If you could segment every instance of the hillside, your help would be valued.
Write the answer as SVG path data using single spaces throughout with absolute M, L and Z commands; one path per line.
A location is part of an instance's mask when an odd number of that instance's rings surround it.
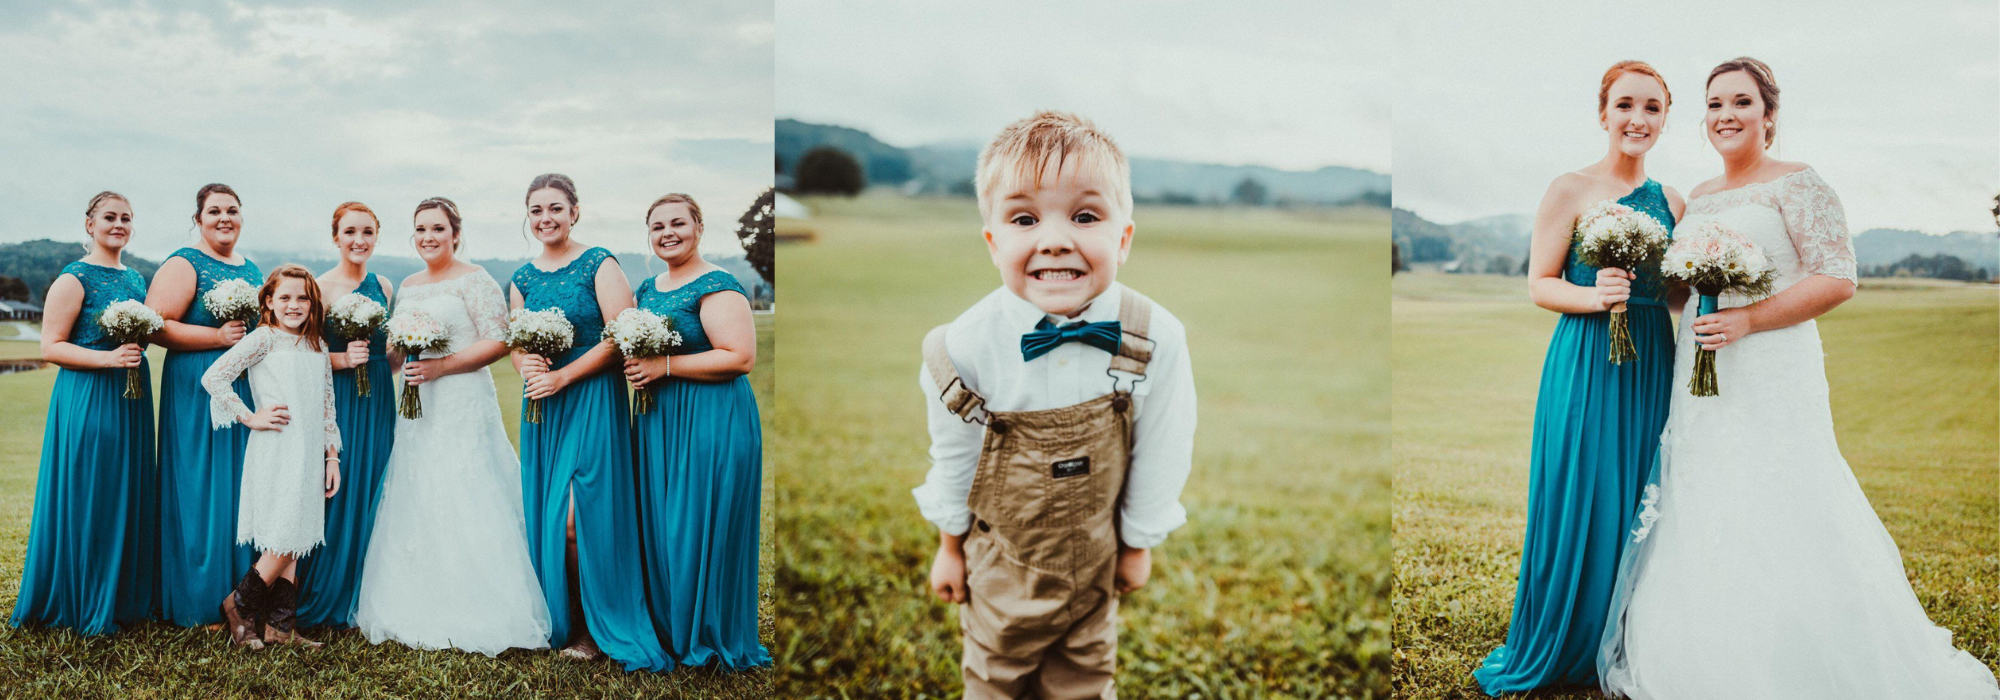
M 32 303 L 40 305 L 49 286 L 65 265 L 82 257 L 86 253 L 80 241 L 61 241 L 43 239 L 23 242 L 0 244 L 0 275 L 15 277 L 24 281 L 30 291 Z M 149 280 L 158 267 L 158 263 L 135 255 L 124 255 L 123 262 Z
M 1281 203 L 1340 204 L 1390 191 L 1390 175 L 1360 169 L 1332 166 L 1310 171 L 1290 171 L 1260 166 L 1235 166 L 1139 157 L 1130 158 L 1134 197 L 1143 200 L 1227 201 L 1238 183 L 1252 177 L 1268 188 L 1270 201 Z M 968 144 L 946 144 L 899 148 L 885 144 L 862 130 L 782 119 L 776 124 L 776 144 L 781 176 L 808 150 L 823 144 L 846 150 L 861 160 L 871 184 L 898 185 L 921 192 L 969 195 L 980 146 Z
M 19 243 L 0 244 L 0 275 L 17 277 L 25 281 L 33 294 L 33 303 L 40 304 L 43 294 L 65 264 L 82 257 L 81 245 L 44 239 Z M 266 271 L 286 263 L 298 263 L 317 273 L 330 269 L 338 262 L 331 252 L 304 253 L 247 249 L 244 254 Z M 704 256 L 732 273 L 755 298 L 770 299 L 771 289 L 751 267 L 744 256 Z M 370 270 L 388 277 L 393 284 L 422 269 L 423 263 L 418 258 L 378 255 L 371 259 Z M 665 270 L 664 264 L 651 255 L 624 253 L 617 256 L 621 267 L 633 284 Z M 529 261 L 524 259 L 474 260 L 504 285 L 516 269 Z M 137 270 L 149 281 L 158 268 L 158 263 L 128 254 L 123 258 L 127 265 Z
M 1517 263 L 1527 252 L 1533 218 L 1523 214 L 1504 214 L 1452 224 L 1434 223 L 1409 210 L 1395 209 L 1392 216 L 1392 233 L 1407 264 L 1434 263 L 1484 272 L 1502 255 Z M 1912 256 L 1927 257 L 1946 255 L 1962 259 L 1969 267 L 2000 271 L 2000 235 L 1990 232 L 1957 232 L 1938 236 L 1910 230 L 1875 228 L 1854 235 L 1857 264 L 1864 269 L 1896 264 Z

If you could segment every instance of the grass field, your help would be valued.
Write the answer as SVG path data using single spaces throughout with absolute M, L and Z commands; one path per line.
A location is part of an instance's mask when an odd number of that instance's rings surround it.
M 1123 600 L 1119 682 L 1122 697 L 1389 697 L 1389 535 L 1387 446 L 1387 212 L 1141 207 L 1133 253 L 1119 277 L 1174 312 L 1188 328 L 1200 402 L 1194 471 L 1184 497 L 1191 520 L 1156 553 L 1151 584 Z M 922 336 L 998 286 L 972 201 L 869 194 L 853 200 L 814 199 L 816 243 L 781 246 L 787 324 L 774 449 L 778 520 L 778 684 L 783 697 L 955 697 L 959 691 L 957 610 L 930 598 L 925 582 L 938 537 L 908 494 L 928 470 L 923 398 L 916 384 Z
M 1400 274 L 1393 284 L 1395 653 L 1396 697 L 1413 699 L 1483 697 L 1469 676 L 1476 664 L 1506 637 L 1524 527 L 1529 442 L 1540 367 L 1557 316 L 1528 303 L 1524 278 Z M 2000 664 L 2000 401 L 2000 353 L 2000 290 L 1990 287 L 1866 280 L 1858 296 L 1820 320 L 1839 443 L 1872 503 L 1899 545 L 1916 592 L 1933 620 L 1956 633 L 1955 643 L 1992 665 Z M 1531 698 L 1598 698 L 1592 688 L 1529 693 Z
M 316 651 L 281 648 L 252 653 L 229 647 L 223 632 L 184 629 L 150 622 L 107 637 L 86 638 L 66 630 L 20 630 L 0 623 L 0 697 L 67 698 L 525 698 L 654 698 L 659 697 L 768 698 L 770 671 L 730 674 L 703 667 L 662 674 L 624 673 L 613 663 L 578 664 L 546 652 L 512 651 L 496 659 L 453 651 L 416 651 L 392 642 L 373 646 L 358 634 L 319 631 L 317 638 L 330 643 Z M 10 614 L 18 592 L 21 563 L 27 537 L 48 394 L 56 373 L 52 369 L 0 376 L 0 504 L 0 615 Z M 764 412 L 765 433 L 771 433 L 775 327 L 771 315 L 758 315 L 759 363 L 751 379 Z M 504 359 L 492 366 L 509 438 L 518 441 L 519 377 Z M 761 625 L 767 646 L 772 638 L 770 487 L 766 487 Z M 35 344 L 0 340 L 0 358 L 36 357 Z M 164 352 L 152 351 L 153 367 L 158 368 Z

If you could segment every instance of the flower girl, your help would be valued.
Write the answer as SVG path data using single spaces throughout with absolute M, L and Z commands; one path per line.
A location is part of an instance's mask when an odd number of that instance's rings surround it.
M 338 492 L 340 436 L 336 425 L 330 366 L 319 332 L 325 316 L 318 286 L 308 269 L 289 263 L 273 271 L 257 295 L 262 317 L 257 328 L 210 366 L 201 381 L 211 397 L 211 423 L 217 430 L 238 422 L 254 430 L 246 446 L 237 523 L 236 543 L 252 545 L 260 554 L 253 567 L 221 603 L 233 643 L 255 649 L 278 643 L 320 646 L 294 631 L 298 595 L 296 561 L 323 542 L 324 500 Z M 230 388 L 236 377 L 247 372 L 254 401 L 263 408 L 252 412 Z M 288 407 L 309 408 L 314 401 L 322 407 L 293 414 Z

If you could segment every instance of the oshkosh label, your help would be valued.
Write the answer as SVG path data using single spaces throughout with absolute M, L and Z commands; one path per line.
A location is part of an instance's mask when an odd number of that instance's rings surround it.
M 1090 471 L 1090 458 L 1086 456 L 1057 462 L 1052 465 L 1053 478 L 1063 478 L 1088 475 Z

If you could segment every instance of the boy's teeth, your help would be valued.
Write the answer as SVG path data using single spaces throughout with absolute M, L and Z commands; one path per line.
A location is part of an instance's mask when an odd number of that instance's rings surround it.
M 1035 277 L 1040 280 L 1047 281 L 1067 281 L 1075 279 L 1078 275 L 1077 271 L 1069 270 L 1044 270 L 1035 273 Z

